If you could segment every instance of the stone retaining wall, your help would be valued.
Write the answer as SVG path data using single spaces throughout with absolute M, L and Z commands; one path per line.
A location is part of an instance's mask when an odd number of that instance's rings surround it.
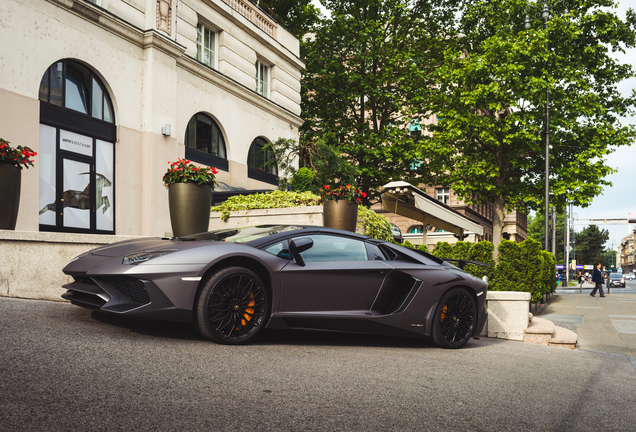
M 69 282 L 70 277 L 62 273 L 62 268 L 74 257 L 97 247 L 119 241 L 137 238 L 137 236 L 95 235 L 79 234 L 24 231 L 16 231 L 0 230 L 0 255 L 2 262 L 0 266 L 0 296 L 51 300 L 62 301 L 61 296 L 66 290 L 61 286 Z

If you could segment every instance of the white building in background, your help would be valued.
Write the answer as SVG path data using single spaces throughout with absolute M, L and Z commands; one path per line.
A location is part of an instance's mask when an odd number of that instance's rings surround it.
M 264 164 L 271 155 L 264 154 L 263 145 L 280 137 L 297 139 L 300 124 L 300 74 L 305 65 L 299 58 L 299 40 L 251 3 L 235 0 L 1 0 L 0 13 L 0 137 L 16 145 L 28 146 L 37 152 L 34 168 L 22 171 L 22 193 L 16 230 L 131 235 L 162 235 L 170 231 L 167 192 L 161 181 L 169 162 L 181 157 L 220 169 L 218 181 L 250 189 L 274 189 L 277 184 L 276 168 Z

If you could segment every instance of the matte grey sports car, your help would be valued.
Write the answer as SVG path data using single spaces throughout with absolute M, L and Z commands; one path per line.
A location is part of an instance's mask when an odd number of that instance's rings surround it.
M 253 227 L 219 230 L 178 238 L 145 238 L 121 242 L 98 248 L 79 256 L 66 265 L 63 271 L 74 278 L 63 297 L 78 305 L 127 316 L 190 322 L 206 338 L 225 345 L 251 342 L 264 328 L 331 330 L 375 334 L 432 338 L 437 345 L 446 348 L 459 348 L 482 329 L 487 315 L 485 308 L 487 283 L 430 254 L 344 231 L 312 226 L 262 225 Z

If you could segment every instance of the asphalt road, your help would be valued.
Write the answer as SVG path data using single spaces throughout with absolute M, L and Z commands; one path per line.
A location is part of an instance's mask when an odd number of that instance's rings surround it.
M 366 431 L 632 431 L 636 422 L 636 369 L 626 357 L 491 339 L 472 340 L 464 349 L 454 351 L 438 349 L 420 341 L 325 333 L 269 331 L 254 345 L 234 347 L 218 345 L 202 340 L 189 325 L 135 321 L 101 315 L 64 303 L 0 298 L 0 431 L 29 430 L 105 430 L 320 431 L 343 430 Z

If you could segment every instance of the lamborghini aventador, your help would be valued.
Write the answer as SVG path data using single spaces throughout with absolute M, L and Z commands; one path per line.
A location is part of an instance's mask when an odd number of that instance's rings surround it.
M 408 337 L 431 338 L 439 347 L 460 348 L 481 331 L 487 315 L 485 306 L 487 283 L 451 264 L 427 253 L 345 231 L 313 226 L 263 225 L 251 227 L 218 230 L 177 238 L 141 238 L 100 247 L 75 258 L 64 267 L 63 272 L 73 277 L 73 282 L 63 286 L 69 290 L 62 296 L 77 305 L 132 317 L 191 322 L 204 338 L 223 344 L 240 344 L 250 342 L 265 328 L 329 330 Z

